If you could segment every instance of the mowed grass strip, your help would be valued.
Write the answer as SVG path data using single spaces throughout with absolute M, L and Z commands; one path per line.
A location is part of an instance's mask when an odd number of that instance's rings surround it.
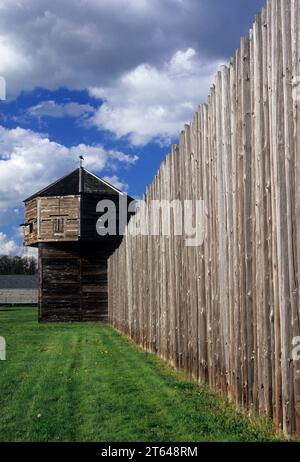
M 7 339 L 7 361 L 0 361 L 0 442 L 27 441 L 44 441 L 125 442 L 129 441 L 156 442 L 246 441 L 276 441 L 271 424 L 268 420 L 257 418 L 250 419 L 238 412 L 222 398 L 207 388 L 190 382 L 158 358 L 141 350 L 107 325 L 97 324 L 38 324 L 36 310 L 25 308 L 0 310 L 0 335 Z

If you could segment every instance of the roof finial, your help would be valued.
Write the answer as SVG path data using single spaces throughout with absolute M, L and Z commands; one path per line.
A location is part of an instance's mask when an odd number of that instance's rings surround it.
M 83 177 L 83 167 L 82 169 L 84 158 L 81 154 L 79 157 L 80 162 L 79 175 L 79 193 L 83 193 L 84 188 Z

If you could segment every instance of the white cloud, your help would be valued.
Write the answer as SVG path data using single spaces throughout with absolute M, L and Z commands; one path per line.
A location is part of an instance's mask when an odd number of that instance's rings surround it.
M 216 1 L 194 0 L 26 0 L 0 0 L 0 72 L 7 80 L 9 94 L 14 95 L 23 90 L 30 90 L 37 87 L 52 89 L 63 87 L 74 89 L 85 89 L 92 86 L 108 86 L 111 81 L 117 79 L 146 62 L 152 67 L 159 68 L 165 60 L 179 49 L 193 48 L 206 60 L 211 61 L 228 58 L 238 44 L 239 37 L 247 32 L 254 14 L 258 8 L 258 1 L 245 3 L 238 0 Z
M 137 156 L 131 156 L 115 150 L 105 150 L 101 145 L 93 146 L 82 144 L 72 147 L 68 147 L 52 141 L 45 135 L 20 128 L 10 130 L 0 126 L 0 221 L 3 225 L 16 211 L 24 199 L 61 176 L 73 170 L 78 164 L 78 155 L 84 155 L 86 168 L 101 173 L 104 169 L 113 171 L 121 165 L 131 165 L 137 160 Z
M 70 148 L 52 141 L 45 135 L 20 128 L 10 130 L 0 126 L 0 226 L 7 226 L 18 219 L 21 224 L 23 220 L 23 209 L 21 205 L 24 199 L 75 168 L 78 164 L 78 156 L 81 154 L 85 156 L 85 167 L 99 173 L 104 170 L 113 172 L 119 169 L 122 165 L 126 166 L 134 164 L 138 158 L 116 150 L 106 150 L 101 146 L 92 146 L 81 144 Z M 24 248 L 21 244 L 20 229 L 14 228 L 12 236 L 8 237 L 4 232 L 0 232 L 0 254 L 36 256 L 36 250 Z M 114 173 L 112 176 L 105 176 L 105 179 L 120 189 L 127 190 L 127 185 Z
M 75 102 L 70 102 L 63 104 L 59 104 L 52 100 L 48 100 L 50 101 L 45 101 L 38 104 L 29 108 L 28 112 L 31 116 L 35 116 L 39 117 L 46 116 L 57 118 L 70 117 L 78 117 L 92 113 L 94 109 L 91 105 L 87 104 L 82 104 Z
M 120 180 L 116 175 L 111 175 L 113 176 L 104 176 L 103 179 L 109 183 L 114 186 L 118 189 L 124 192 L 126 192 L 128 188 L 128 184 L 125 182 Z
M 0 50 L 1 62 L 0 67 L 3 72 L 8 75 L 17 73 L 21 68 L 23 72 L 25 70 L 30 72 L 31 64 L 29 59 L 17 50 L 17 48 L 9 38 L 2 35 L 0 35 Z
M 204 0 L 44 0 L 0 0 L 0 74 L 6 78 L 8 97 L 14 96 L 23 90 L 31 90 L 38 87 L 53 90 L 62 87 L 70 89 L 93 89 L 92 93 L 105 100 L 93 121 L 99 126 L 109 130 L 119 137 L 129 136 L 133 144 L 142 144 L 156 137 L 160 142 L 174 136 L 191 117 L 197 105 L 205 100 L 214 74 L 219 63 L 227 61 L 239 42 L 239 37 L 247 32 L 260 0 L 247 3 L 247 7 L 239 0 L 216 1 L 208 2 Z M 61 106 L 49 100 L 31 109 L 31 114 L 58 117 L 87 115 L 90 109 L 72 105 Z
M 21 241 L 20 240 L 19 231 L 13 238 L 9 238 L 6 234 L 0 231 L 0 256 L 6 255 L 10 256 L 14 256 L 16 255 L 24 257 L 29 257 L 38 258 L 38 249 L 31 247 L 25 247 L 17 242 Z
M 13 240 L 8 238 L 7 235 L 2 232 L 0 232 L 0 256 L 3 255 L 19 255 L 22 251 L 22 250 L 18 244 Z
M 0 74 L 7 78 L 9 94 L 16 94 L 21 90 L 39 87 L 53 89 L 64 86 L 75 89 L 82 89 L 105 81 L 107 82 L 139 64 L 144 57 L 148 60 L 159 60 L 166 51 L 174 48 L 174 42 L 178 42 L 179 28 L 171 34 L 164 30 L 171 22 L 180 25 L 182 6 L 174 0 L 112 0 L 108 1 L 90 0 L 19 0 L 15 2 L 8 0 L 1 0 L 0 7 Z M 172 19 L 167 16 L 168 8 L 172 8 Z
M 36 259 L 38 258 L 38 249 L 33 247 L 21 247 L 20 245 L 20 251 L 19 255 L 25 257 L 32 257 Z
M 92 119 L 92 123 L 100 128 L 111 131 L 118 137 L 128 136 L 134 145 L 145 144 L 154 138 L 162 142 L 169 143 L 171 138 L 177 135 L 182 128 L 191 118 L 198 102 L 205 100 L 214 75 L 220 62 L 202 63 L 194 49 L 190 48 L 184 51 L 179 50 L 160 69 L 147 64 L 141 64 L 132 71 L 125 74 L 111 86 L 95 87 L 90 90 L 93 96 L 101 98 L 104 102 Z

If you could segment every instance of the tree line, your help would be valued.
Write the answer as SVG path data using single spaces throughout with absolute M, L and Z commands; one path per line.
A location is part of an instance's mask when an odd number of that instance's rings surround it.
M 31 257 L 7 256 L 0 256 L 0 275 L 33 275 L 37 273 L 37 262 L 35 258 Z

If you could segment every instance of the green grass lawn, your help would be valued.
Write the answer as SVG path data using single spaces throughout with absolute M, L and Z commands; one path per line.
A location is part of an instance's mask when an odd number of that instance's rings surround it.
M 249 420 L 218 396 L 208 390 L 206 386 L 199 386 L 184 379 L 182 374 L 174 371 L 162 361 L 150 354 L 143 352 L 108 326 L 96 324 L 37 324 L 36 310 L 26 308 L 0 309 L 0 335 L 7 339 L 7 361 L 0 361 L 0 441 L 83 441 L 116 442 L 121 441 L 166 442 L 233 441 L 266 441 L 275 439 L 271 425 L 259 419 Z

